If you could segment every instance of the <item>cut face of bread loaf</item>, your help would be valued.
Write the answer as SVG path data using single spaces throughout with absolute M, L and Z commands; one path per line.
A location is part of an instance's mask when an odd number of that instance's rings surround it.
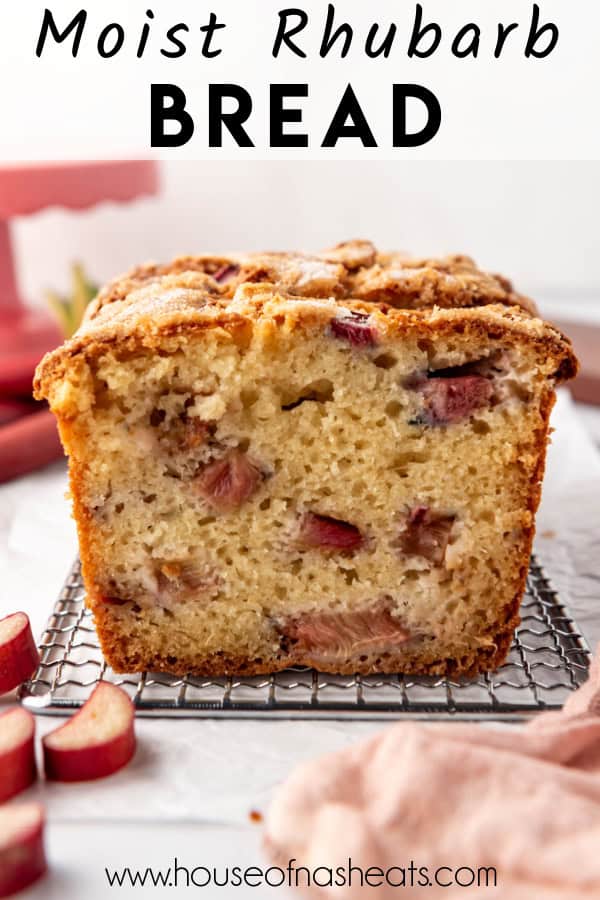
M 116 671 L 161 670 L 215 675 L 270 672 L 294 665 L 310 665 L 327 672 L 392 672 L 469 674 L 495 667 L 505 658 L 515 626 L 529 559 L 555 385 L 573 374 L 576 364 L 568 343 L 555 329 L 513 306 L 408 311 L 346 300 L 300 300 L 267 285 L 245 285 L 227 302 L 172 275 L 161 276 L 124 300 L 105 306 L 71 342 L 45 359 L 37 376 L 38 395 L 50 398 L 70 460 L 71 484 L 87 594 L 106 658 Z

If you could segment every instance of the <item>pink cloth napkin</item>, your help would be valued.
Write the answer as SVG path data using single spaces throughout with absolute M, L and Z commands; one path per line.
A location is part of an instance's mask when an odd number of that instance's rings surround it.
M 369 896 L 384 899 L 403 897 L 444 897 L 510 898 L 514 900 L 571 900 L 600 897 L 600 661 L 595 659 L 588 682 L 571 697 L 561 712 L 543 714 L 523 728 L 487 728 L 475 725 L 427 725 L 401 723 L 360 744 L 300 766 L 277 792 L 266 819 L 265 846 L 273 861 L 284 868 L 291 858 L 316 873 L 317 883 L 306 889 L 306 873 L 300 873 L 298 882 L 307 897 L 342 899 Z M 405 881 L 407 887 L 393 887 L 373 874 L 370 888 L 357 872 L 348 887 L 348 860 L 363 870 L 373 867 L 390 871 L 391 883 Z M 344 886 L 328 886 L 328 870 L 339 867 Z M 478 867 L 496 868 L 496 887 L 492 876 L 477 875 Z M 460 884 L 468 883 L 474 871 L 474 885 L 467 888 L 453 884 L 454 873 Z M 435 883 L 427 887 L 417 884 L 426 877 Z M 408 868 L 414 863 L 412 882 Z M 427 866 L 427 876 L 417 871 Z

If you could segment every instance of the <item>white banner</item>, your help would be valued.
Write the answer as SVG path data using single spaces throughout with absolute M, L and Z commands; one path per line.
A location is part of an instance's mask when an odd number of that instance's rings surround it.
M 594 0 L 426 0 L 419 4 L 402 0 L 339 0 L 335 2 L 264 0 L 95 0 L 82 6 L 70 0 L 0 4 L 0 48 L 2 117 L 0 159 L 40 159 L 156 155 L 164 158 L 275 159 L 600 159 L 600 130 L 597 119 L 600 11 Z

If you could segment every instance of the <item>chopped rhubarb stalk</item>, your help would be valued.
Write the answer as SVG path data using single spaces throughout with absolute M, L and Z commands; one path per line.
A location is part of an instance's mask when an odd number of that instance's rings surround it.
M 410 511 L 406 524 L 405 530 L 400 534 L 399 547 L 405 554 L 425 558 L 436 566 L 443 565 L 446 551 L 455 516 L 435 512 L 424 506 L 416 506 Z
M 208 593 L 217 588 L 219 581 L 215 571 L 204 563 L 198 563 L 188 560 L 183 561 L 175 561 L 163 563 L 156 575 L 159 598 L 169 600 L 201 593 Z
M 28 616 L 24 613 L 18 612 L 0 620 L 0 695 L 10 692 L 32 676 L 39 663 L 39 653 L 33 637 Z
M 426 424 L 435 425 L 445 425 L 457 423 L 467 418 L 475 411 L 488 405 L 493 395 L 493 386 L 491 380 L 479 375 L 465 375 L 452 377 L 431 377 L 418 385 L 416 389 L 421 393 L 424 399 L 424 408 L 421 418 Z
M 299 527 L 298 541 L 303 547 L 330 550 L 352 551 L 358 549 L 363 545 L 364 539 L 359 529 L 353 524 L 327 516 L 309 512 L 303 516 Z
M 47 870 L 47 865 L 44 848 L 44 811 L 42 805 L 35 803 L 7 804 L 0 807 L 0 898 L 11 897 L 27 888 L 44 875 Z M 36 896 L 41 897 L 46 892 L 34 891 Z
M 33 412 L 37 409 L 36 405 L 31 402 L 7 398 L 0 398 L 0 426 L 5 425 Z
M 46 735 L 42 741 L 45 773 L 48 780 L 71 782 L 91 780 L 108 776 L 116 772 L 127 764 L 135 754 L 136 742 L 134 727 L 135 710 L 132 702 L 125 690 L 109 682 L 100 681 L 79 711 L 68 721 Z
M 64 455 L 59 437 L 55 418 L 49 410 L 41 409 L 4 425 L 0 429 L 0 483 L 7 481 L 46 465 Z
M 411 636 L 407 629 L 385 608 L 379 606 L 355 612 L 339 613 L 308 613 L 285 623 L 282 632 L 285 638 L 292 644 L 292 648 L 310 655 L 316 662 L 335 661 L 346 662 L 357 655 L 388 652 L 407 642 Z
M 331 320 L 330 327 L 331 333 L 336 337 L 347 341 L 354 346 L 363 347 L 374 346 L 376 343 L 376 334 L 374 329 L 369 323 L 370 317 L 365 314 L 353 312 L 350 315 L 337 317 Z
M 34 740 L 35 732 L 35 720 L 29 712 L 20 707 L 14 707 L 0 714 L 0 804 L 5 802 L 31 785 L 37 777 L 35 758 Z
M 223 457 L 214 461 L 206 466 L 196 478 L 194 482 L 195 488 L 201 497 L 214 509 L 221 512 L 227 512 L 237 509 L 254 494 L 262 479 L 262 474 L 257 467 L 250 462 L 245 454 L 238 450 L 232 450 Z
M 236 264 L 225 264 L 215 271 L 212 277 L 220 284 L 226 283 L 238 274 L 241 268 Z
M 197 565 L 189 561 L 164 563 L 161 568 L 161 572 L 170 582 L 174 582 L 179 586 L 192 589 L 196 589 L 202 587 L 206 582 L 207 577 L 206 570 L 206 566 Z

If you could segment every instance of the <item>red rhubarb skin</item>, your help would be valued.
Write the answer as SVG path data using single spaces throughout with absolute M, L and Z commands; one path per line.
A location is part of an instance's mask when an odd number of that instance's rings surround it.
M 356 526 L 348 522 L 308 511 L 301 520 L 299 532 L 299 542 L 303 547 L 327 550 L 353 551 L 362 547 L 364 543 L 364 537 Z
M 330 325 L 331 333 L 337 338 L 345 340 L 355 347 L 371 347 L 376 345 L 377 341 L 377 334 L 373 327 L 369 325 L 369 316 L 358 313 L 354 313 L 351 315 L 332 319 Z
M 461 376 L 442 378 L 430 378 L 418 388 L 425 398 L 424 417 L 430 425 L 449 425 L 461 422 L 478 410 L 488 405 L 493 395 L 493 386 L 490 380 L 482 376 L 476 375 L 466 375 Z
M 10 897 L 30 886 L 45 874 L 47 870 L 47 864 L 44 846 L 44 829 L 45 823 L 42 815 L 39 822 L 31 828 L 17 848 L 12 846 L 0 851 L 0 898 Z
M 9 641 L 5 644 L 0 646 L 0 695 L 10 692 L 32 676 L 39 664 L 39 652 L 35 643 L 28 618 L 25 615 L 24 627 Z
M 3 399 L 0 396 L 0 427 L 20 419 L 27 415 L 29 415 L 36 411 L 36 406 L 31 402 L 11 398 Z
M 0 804 L 5 802 L 28 788 L 37 779 L 37 772 L 35 758 L 35 729 L 33 725 L 30 737 L 19 745 L 4 753 L 0 752 Z M 0 716 L 0 732 L 3 726 L 3 719 L 12 714 L 14 710 L 10 710 Z M 34 722 L 33 715 L 27 713 L 33 724 Z
M 62 457 L 63 453 L 54 416 L 47 409 L 34 413 L 0 428 L 0 483 L 13 479 L 50 463 Z
M 73 782 L 97 780 L 112 775 L 128 764 L 135 753 L 136 743 L 133 722 L 125 733 L 112 740 L 77 750 L 52 748 L 43 743 L 45 776 L 49 780 L 64 782 Z
M 134 727 L 134 716 L 125 731 L 112 739 L 77 749 L 51 747 L 47 742 L 48 735 L 42 740 L 45 775 L 48 780 L 71 782 L 94 780 L 109 776 L 127 765 L 134 755 L 136 748 L 136 741 Z M 80 715 L 81 710 L 74 718 Z

